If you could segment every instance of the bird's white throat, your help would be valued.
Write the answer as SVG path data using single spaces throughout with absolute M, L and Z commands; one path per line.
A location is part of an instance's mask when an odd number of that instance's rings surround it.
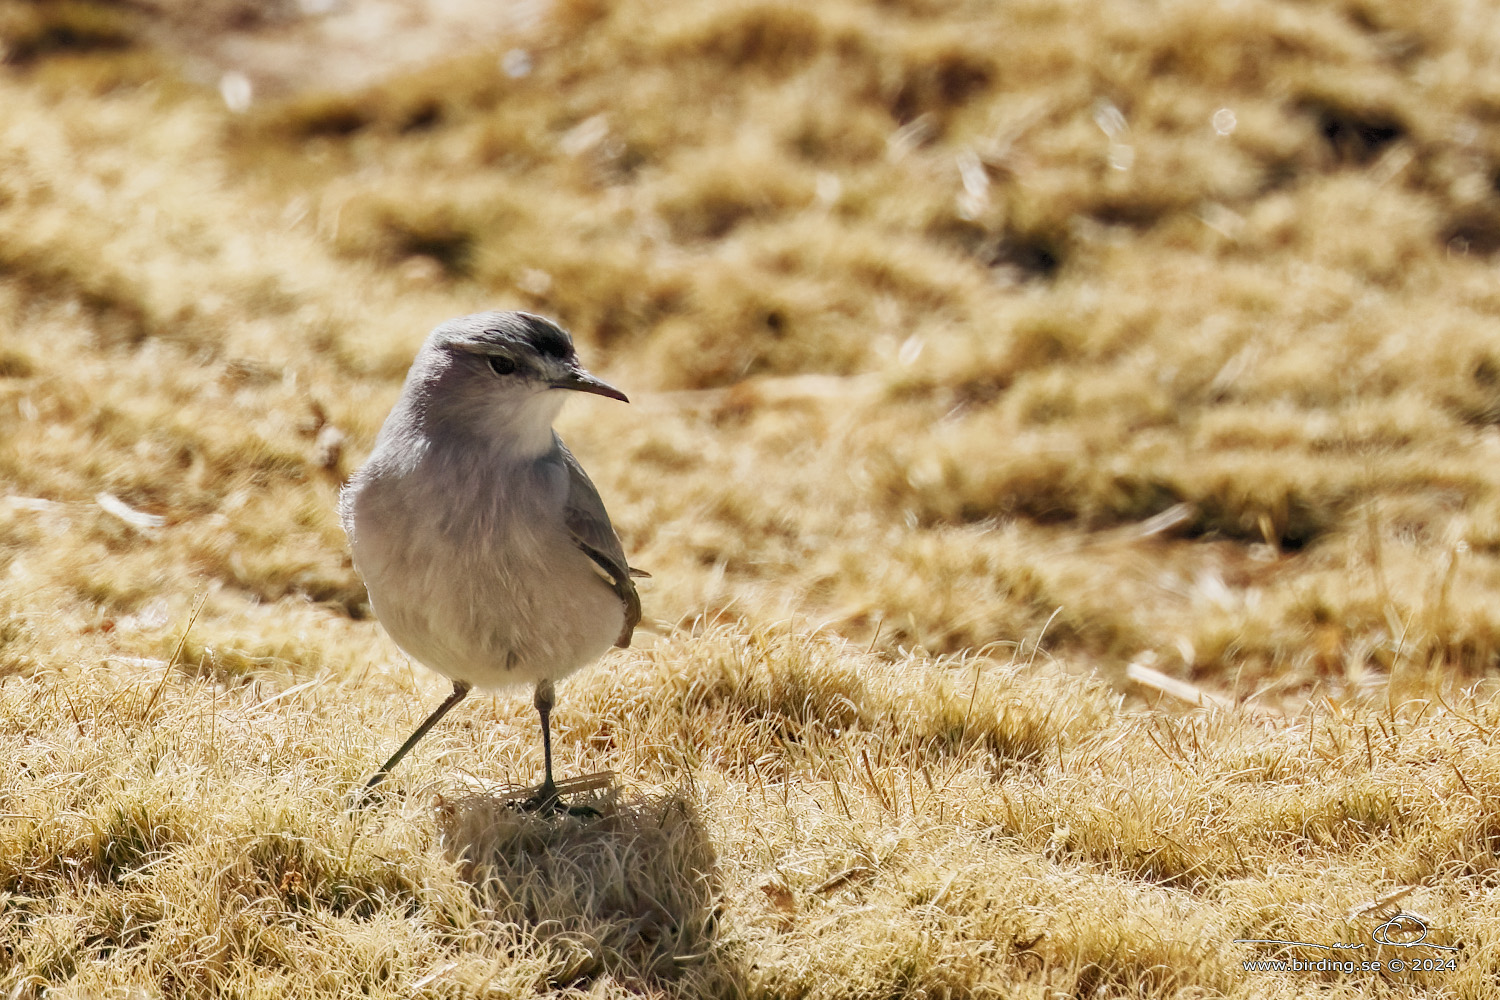
M 495 449 L 502 452 L 504 458 L 512 460 L 534 459 L 550 451 L 553 446 L 553 424 L 567 398 L 567 392 L 553 389 L 535 393 L 508 405 L 493 404 L 486 407 L 478 417 L 483 423 L 482 437 Z

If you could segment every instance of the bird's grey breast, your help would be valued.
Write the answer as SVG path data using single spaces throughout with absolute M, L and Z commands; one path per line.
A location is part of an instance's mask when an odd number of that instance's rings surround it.
M 440 442 L 429 444 L 415 463 L 384 463 L 372 458 L 369 476 L 360 484 L 353 504 L 356 540 L 371 525 L 382 535 L 379 546 L 397 563 L 440 561 L 449 570 L 467 569 L 481 577 L 510 576 L 546 561 L 546 554 L 565 534 L 566 477 L 558 470 L 538 460 L 507 460 L 486 450 Z

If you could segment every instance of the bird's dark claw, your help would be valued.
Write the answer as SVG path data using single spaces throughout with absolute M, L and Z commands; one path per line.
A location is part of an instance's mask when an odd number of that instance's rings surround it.
M 586 805 L 569 805 L 562 802 L 556 783 L 548 782 L 540 786 L 529 796 L 516 803 L 517 808 L 526 812 L 558 814 L 562 813 L 581 818 L 596 818 L 601 815 L 598 810 Z

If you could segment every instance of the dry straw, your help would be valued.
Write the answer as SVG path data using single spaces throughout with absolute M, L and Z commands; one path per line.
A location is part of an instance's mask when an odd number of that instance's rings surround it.
M 16 997 L 902 996 L 1360 995 L 1413 988 L 1484 997 L 1500 964 L 1493 907 L 1500 772 L 1491 674 L 1500 648 L 1500 416 L 1497 14 L 1482 2 L 992 3 L 563 2 L 443 61 L 350 87 L 330 57 L 270 61 L 268 44 L 328 43 L 356 6 L 316 21 L 283 5 L 0 1 L 0 995 Z M 351 785 L 442 693 L 373 623 L 334 514 L 337 486 L 367 451 L 421 334 L 450 315 L 514 306 L 554 315 L 639 406 L 561 427 L 606 499 L 633 562 L 652 571 L 638 644 L 568 682 L 555 722 L 561 772 L 613 772 L 594 822 L 519 816 L 502 805 L 541 765 L 527 699 L 476 700 L 446 719 L 376 813 L 356 821 L 341 809 Z M 1249 971 L 1246 961 L 1320 956 L 1235 939 L 1361 944 L 1358 958 L 1394 958 L 1370 936 L 1396 906 L 1421 918 L 1453 969 Z M 227 109 L 216 82 L 231 67 L 254 78 L 248 109 Z

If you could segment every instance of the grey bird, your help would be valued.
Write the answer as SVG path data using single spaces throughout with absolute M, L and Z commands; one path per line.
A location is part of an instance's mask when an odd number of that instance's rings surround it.
M 372 455 L 341 493 L 340 512 L 356 568 L 367 587 L 374 612 L 396 644 L 411 657 L 453 681 L 453 691 L 375 773 L 360 792 L 359 804 L 431 728 L 475 687 L 492 690 L 532 683 L 543 736 L 545 779 L 530 804 L 557 806 L 549 729 L 555 682 L 597 659 L 613 645 L 626 648 L 642 614 L 639 597 L 623 549 L 596 488 L 551 426 L 571 391 L 591 393 L 629 402 L 624 393 L 581 367 L 569 334 L 543 317 L 517 312 L 484 312 L 447 321 L 431 331 L 409 371 L 400 397 L 380 430 Z

